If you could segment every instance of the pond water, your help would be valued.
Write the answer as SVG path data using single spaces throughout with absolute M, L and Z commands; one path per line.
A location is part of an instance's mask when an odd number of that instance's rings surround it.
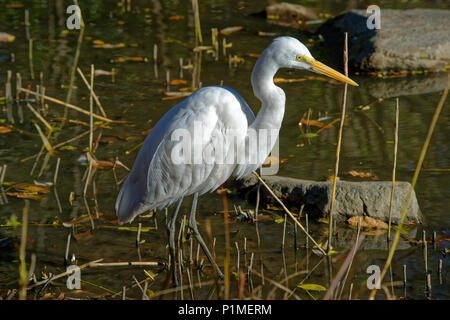
M 171 91 L 192 85 L 193 69 L 184 69 L 182 78 L 178 62 L 197 64 L 198 55 L 192 53 L 195 41 L 193 12 L 190 1 L 133 1 L 128 12 L 127 1 L 90 1 L 81 5 L 86 27 L 78 65 L 88 78 L 91 63 L 98 70 L 115 71 L 114 82 L 111 76 L 96 76 L 95 91 L 110 119 L 126 121 L 95 130 L 94 141 L 101 135 L 95 154 L 96 159 L 115 162 L 116 156 L 124 165 L 131 167 L 137 153 L 136 147 L 162 115 L 181 99 L 165 99 L 166 72 L 170 71 L 170 79 L 185 79 L 187 84 L 169 86 Z M 57 187 L 40 200 L 30 200 L 26 261 L 30 264 L 32 253 L 36 256 L 36 277 L 63 272 L 67 238 L 70 231 L 78 235 L 71 238 L 69 256 L 75 255 L 79 264 L 102 258 L 107 262 L 130 261 L 168 261 L 164 211 L 154 217 L 139 217 L 130 226 L 156 227 L 141 234 L 142 244 L 136 249 L 136 231 L 118 229 L 115 223 L 114 204 L 119 189 L 112 170 L 98 170 L 95 176 L 95 198 L 89 185 L 86 203 L 83 197 L 87 164 L 83 159 L 89 144 L 89 134 L 72 142 L 55 156 L 28 159 L 40 151 L 42 143 L 33 124 L 36 119 L 25 105 L 8 107 L 1 103 L 0 125 L 11 125 L 26 132 L 14 131 L 0 135 L 0 165 L 7 165 L 4 182 L 53 181 L 57 158 L 61 158 Z M 433 80 L 446 82 L 447 73 L 394 79 L 384 79 L 350 75 L 361 87 L 349 89 L 340 163 L 341 179 L 362 181 L 344 174 L 349 171 L 370 172 L 382 180 L 390 180 L 392 172 L 395 107 L 395 96 L 399 97 L 400 114 L 397 180 L 410 181 L 434 111 L 443 90 L 427 90 L 427 83 Z M 21 1 L 13 7 L 10 1 L 0 0 L 0 31 L 15 35 L 15 42 L 0 43 L 0 96 L 4 97 L 7 69 L 12 71 L 15 88 L 15 73 L 21 73 L 23 87 L 39 85 L 41 71 L 47 96 L 65 101 L 77 44 L 78 32 L 68 32 L 65 26 L 67 1 Z M 200 17 L 204 43 L 210 44 L 211 29 L 242 25 L 243 29 L 224 37 L 232 44 L 227 53 L 244 59 L 231 66 L 220 50 L 218 62 L 210 53 L 202 53 L 199 82 L 204 86 L 222 84 L 237 89 L 256 113 L 260 102 L 253 96 L 249 76 L 256 59 L 250 54 L 259 54 L 271 42 L 271 37 L 256 35 L 260 31 L 293 36 L 310 45 L 312 55 L 325 63 L 331 63 L 312 30 L 298 30 L 279 27 L 251 14 L 263 10 L 267 1 L 200 1 Z M 294 250 L 294 224 L 287 224 L 285 250 L 281 250 L 283 226 L 270 215 L 257 224 L 261 242 L 259 248 L 255 224 L 237 220 L 232 209 L 230 215 L 231 271 L 236 272 L 236 241 L 240 250 L 240 271 L 245 272 L 253 254 L 253 268 L 279 283 L 295 273 L 284 285 L 293 290 L 301 281 L 328 287 L 354 241 L 357 232 L 345 224 L 337 225 L 340 236 L 336 249 L 340 252 L 330 259 L 324 259 L 305 249 L 305 236 L 299 232 Z M 338 128 L 337 124 L 311 139 L 300 138 L 299 122 L 310 109 L 312 120 L 327 116 L 328 122 L 339 117 L 343 86 L 313 79 L 301 82 L 280 83 L 287 96 L 286 111 L 280 135 L 280 175 L 313 180 L 323 180 L 333 174 Z M 449 169 L 449 109 L 444 108 L 436 128 L 415 190 L 424 219 L 423 226 L 410 228 L 409 237 L 421 239 L 423 231 L 448 239 L 450 235 L 449 186 L 448 172 L 436 169 Z M 69 291 L 63 277 L 45 290 L 56 295 L 61 291 L 68 297 L 81 298 L 110 296 L 106 289 L 118 293 L 127 285 L 127 297 L 138 300 L 143 294 L 134 283 L 133 276 L 142 281 L 147 277 L 143 270 L 150 270 L 157 275 L 147 288 L 157 293 L 164 289 L 168 272 L 155 267 L 92 267 L 81 272 L 82 290 Z M 394 286 L 396 297 L 426 299 L 423 249 L 401 241 L 392 266 L 392 280 L 403 281 L 403 265 L 407 271 L 407 285 Z M 388 253 L 385 234 L 367 236 L 354 261 L 342 294 L 345 299 L 352 284 L 352 298 L 364 299 L 368 297 L 366 268 L 371 265 L 383 266 Z M 17 287 L 21 228 L 1 226 L 0 234 L 0 294 Z M 200 198 L 197 215 L 200 229 L 207 241 L 206 220 L 210 222 L 215 243 L 215 252 L 219 265 L 224 266 L 225 246 L 222 197 L 213 192 Z M 441 252 L 450 245 L 447 240 L 428 247 L 428 267 L 431 274 L 432 291 L 428 295 L 433 299 L 449 299 L 448 275 L 450 262 Z M 304 5 L 316 8 L 318 12 L 334 15 L 344 10 L 364 7 L 365 1 L 299 1 Z M 20 222 L 25 201 L 9 195 L 0 206 L 0 225 L 5 225 L 14 214 Z M 55 145 L 85 132 L 88 128 L 78 123 L 68 123 L 50 137 L 50 144 Z M 260 287 L 261 279 L 254 273 L 243 295 L 266 298 L 274 287 L 267 281 Z M 77 75 L 71 104 L 89 110 L 89 90 Z M 386 0 L 383 7 L 396 8 L 430 7 L 446 8 L 446 1 L 399 2 Z M 48 109 L 47 120 L 56 125 L 65 112 L 63 106 L 47 101 Z M 196 283 L 215 279 L 210 264 L 205 262 L 203 274 L 192 269 L 192 281 Z M 28 42 L 24 22 L 24 10 L 29 9 L 29 32 L 33 42 L 33 81 L 30 70 Z M 216 298 L 215 285 L 204 284 L 193 291 L 196 298 Z M 71 229 L 60 224 L 89 213 L 93 216 L 95 229 L 88 220 Z M 310 228 L 315 239 L 325 240 L 326 223 L 310 222 Z M 228 206 L 239 205 L 244 209 L 254 209 L 254 205 L 232 195 L 228 200 Z M 299 78 L 309 76 L 306 72 L 282 70 L 276 76 L 282 78 Z M 109 44 L 125 44 L 118 48 L 94 48 L 94 39 Z M 190 199 L 185 199 L 176 229 L 190 209 Z M 147 57 L 147 62 L 116 62 L 121 57 Z M 67 117 L 88 123 L 90 118 L 71 110 Z M 115 172 L 119 181 L 126 177 L 127 171 L 119 166 Z M 232 275 L 230 293 L 236 297 L 237 281 Z M 296 288 L 295 293 L 304 299 L 311 299 L 306 292 Z M 189 258 L 190 240 L 183 244 L 185 257 Z M 154 43 L 158 46 L 158 62 L 153 64 Z M 181 292 L 166 294 L 163 298 L 180 298 Z M 440 258 L 444 264 L 441 276 L 436 272 Z M 278 289 L 275 298 L 285 298 L 284 292 Z M 381 289 L 376 298 L 387 298 Z M 380 97 L 385 97 L 382 102 L 370 104 Z M 189 298 L 189 291 L 184 289 L 183 298 Z M 357 107 L 369 104 L 369 108 L 362 110 Z M 189 282 L 184 272 L 183 284 Z M 194 241 L 193 256 L 198 247 Z M 247 253 L 242 252 L 246 240 Z

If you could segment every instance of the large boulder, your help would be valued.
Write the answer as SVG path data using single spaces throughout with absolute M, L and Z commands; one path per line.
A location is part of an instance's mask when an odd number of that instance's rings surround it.
M 450 10 L 422 9 L 401 10 L 387 9 L 381 9 L 380 14 L 381 29 L 370 29 L 367 25 L 367 20 L 370 15 L 366 10 L 354 10 L 346 12 L 329 20 L 319 28 L 319 32 L 324 38 L 324 46 L 332 53 L 331 57 L 336 59 L 335 63 L 342 65 L 342 57 L 344 38 L 344 33 L 348 31 L 349 55 L 349 67 L 354 70 L 432 70 L 441 69 L 450 63 Z
M 270 5 L 265 9 L 266 19 L 271 23 L 276 24 L 282 26 L 298 28 L 302 26 L 305 22 L 310 21 L 315 21 L 319 19 L 317 15 L 314 10 L 300 5 L 290 3 L 283 2 Z
M 342 221 L 356 215 L 364 215 L 387 222 L 389 218 L 389 211 L 392 183 L 388 181 L 351 182 L 342 180 L 337 182 L 334 206 L 336 220 Z M 305 210 L 312 218 L 327 217 L 331 204 L 332 182 L 320 182 L 277 176 L 263 176 L 263 180 L 286 205 L 292 205 L 298 208 L 303 205 Z M 397 181 L 395 187 L 392 214 L 392 223 L 400 222 L 401 213 L 411 187 L 410 183 Z M 246 196 L 255 199 L 256 186 L 259 180 L 252 174 L 236 182 L 237 186 Z M 421 214 L 414 190 L 406 214 L 406 222 L 422 222 Z M 260 189 L 263 203 L 275 203 L 275 201 L 262 185 Z

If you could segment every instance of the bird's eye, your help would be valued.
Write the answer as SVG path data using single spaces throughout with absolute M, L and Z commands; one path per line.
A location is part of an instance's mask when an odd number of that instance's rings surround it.
M 309 65 L 310 64 L 313 62 L 313 59 L 309 57 L 302 55 L 298 54 L 300 55 L 296 55 L 296 60 L 297 62 L 301 62 Z

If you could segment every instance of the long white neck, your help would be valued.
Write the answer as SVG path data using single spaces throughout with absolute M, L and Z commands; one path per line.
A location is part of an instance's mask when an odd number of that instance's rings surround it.
M 249 174 L 261 166 L 273 148 L 277 140 L 283 119 L 285 107 L 285 95 L 282 89 L 276 86 L 272 80 L 279 68 L 272 58 L 266 54 L 268 52 L 263 52 L 262 56 L 257 61 L 253 70 L 251 80 L 255 96 L 261 101 L 261 107 L 254 121 L 249 125 L 247 133 L 247 149 L 248 165 L 238 167 L 237 172 L 237 177 Z M 251 141 L 256 141 L 255 149 L 251 148 L 252 144 Z
M 261 107 L 254 121 L 249 127 L 257 130 L 258 129 L 280 129 L 284 115 L 285 105 L 285 95 L 283 90 L 274 84 L 273 79 L 279 68 L 277 64 L 264 52 L 262 56 L 257 61 L 253 69 L 251 79 L 254 94 L 261 102 Z

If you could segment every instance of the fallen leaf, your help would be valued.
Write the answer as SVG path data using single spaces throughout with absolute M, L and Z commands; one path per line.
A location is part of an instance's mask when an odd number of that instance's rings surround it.
M 100 44 L 94 44 L 93 47 L 96 48 L 113 49 L 117 48 L 121 48 L 125 47 L 125 45 L 124 43 L 114 44 L 102 43 Z
M 11 188 L 13 188 L 17 190 L 17 191 L 31 193 L 48 193 L 50 192 L 50 188 L 47 186 L 38 185 L 34 184 L 24 183 L 13 183 L 11 186 Z
M 235 63 L 235 64 L 244 62 L 245 60 L 244 58 L 235 56 L 236 57 L 230 57 L 229 60 L 230 63 Z
M 147 62 L 149 61 L 148 58 L 144 57 L 116 57 L 118 58 L 114 58 L 112 61 L 116 63 L 129 62 Z
M 19 198 L 35 200 L 41 200 L 42 198 L 42 197 L 36 194 L 27 193 L 11 192 L 7 192 L 5 193 L 9 196 L 13 196 Z
M 335 179 L 335 175 L 330 175 L 332 176 L 327 177 L 326 181 L 334 181 Z M 341 178 L 337 177 L 337 181 L 341 180 L 339 179 Z
M 284 218 L 281 217 L 276 219 L 275 218 L 274 222 L 279 224 L 284 222 Z
M 299 138 L 313 138 L 318 136 L 318 134 L 313 132 L 309 132 L 311 133 L 305 133 L 300 135 Z
M 0 126 L 0 134 L 3 134 L 8 133 L 12 131 L 9 127 L 4 126 Z
M 179 79 L 175 79 L 173 80 L 172 80 L 168 83 L 171 85 L 182 85 L 187 84 L 187 81 L 185 80 Z
M 248 53 L 247 56 L 254 58 L 259 58 L 261 55 L 262 54 L 252 53 Z
M 7 4 L 6 7 L 7 8 L 14 8 L 12 9 L 23 8 L 24 6 L 24 4 L 22 3 L 9 3 L 11 4 Z
M 48 187 L 46 188 L 53 186 L 53 182 L 40 182 L 35 180 L 33 181 L 36 186 L 37 186 Z
M 324 287 L 320 285 L 316 284 L 299 284 L 297 287 L 301 288 L 305 290 L 312 291 L 325 291 L 328 290 Z
M 378 177 L 375 175 L 371 173 L 365 172 L 358 172 L 354 170 L 347 172 L 346 175 L 355 176 L 353 177 L 369 178 L 373 180 L 378 180 Z
M 74 150 L 78 148 L 75 146 L 69 145 L 65 145 L 67 146 L 63 146 L 58 149 L 61 150 Z
M 325 125 L 321 122 L 314 120 L 301 119 L 299 122 L 299 126 L 305 125 L 306 126 L 315 126 L 321 128 Z
M 380 220 L 371 217 L 365 216 L 354 216 L 350 218 L 347 221 L 348 224 L 354 227 L 357 227 L 361 217 L 361 226 L 362 228 L 371 229 L 388 229 L 388 224 Z
M 169 19 L 170 20 L 180 20 L 184 19 L 184 16 L 182 15 L 172 15 L 174 16 L 170 16 Z
M 186 96 L 169 96 L 168 97 L 164 97 L 163 96 L 162 101 L 170 100 L 173 100 L 183 98 Z
M 93 235 L 91 230 L 90 229 L 84 232 L 73 234 L 73 237 L 78 241 L 84 241 L 89 239 L 92 238 Z
M 258 31 L 258 36 L 262 36 L 275 37 L 279 35 L 279 33 L 268 32 Z
M 220 34 L 224 35 L 228 35 L 235 32 L 242 30 L 244 28 L 241 26 L 235 26 L 233 27 L 228 27 L 221 30 L 220 29 Z
M 102 69 L 97 69 L 94 71 L 94 75 L 97 76 L 109 76 L 115 74 L 115 71 L 114 73 L 110 71 L 100 70 Z

